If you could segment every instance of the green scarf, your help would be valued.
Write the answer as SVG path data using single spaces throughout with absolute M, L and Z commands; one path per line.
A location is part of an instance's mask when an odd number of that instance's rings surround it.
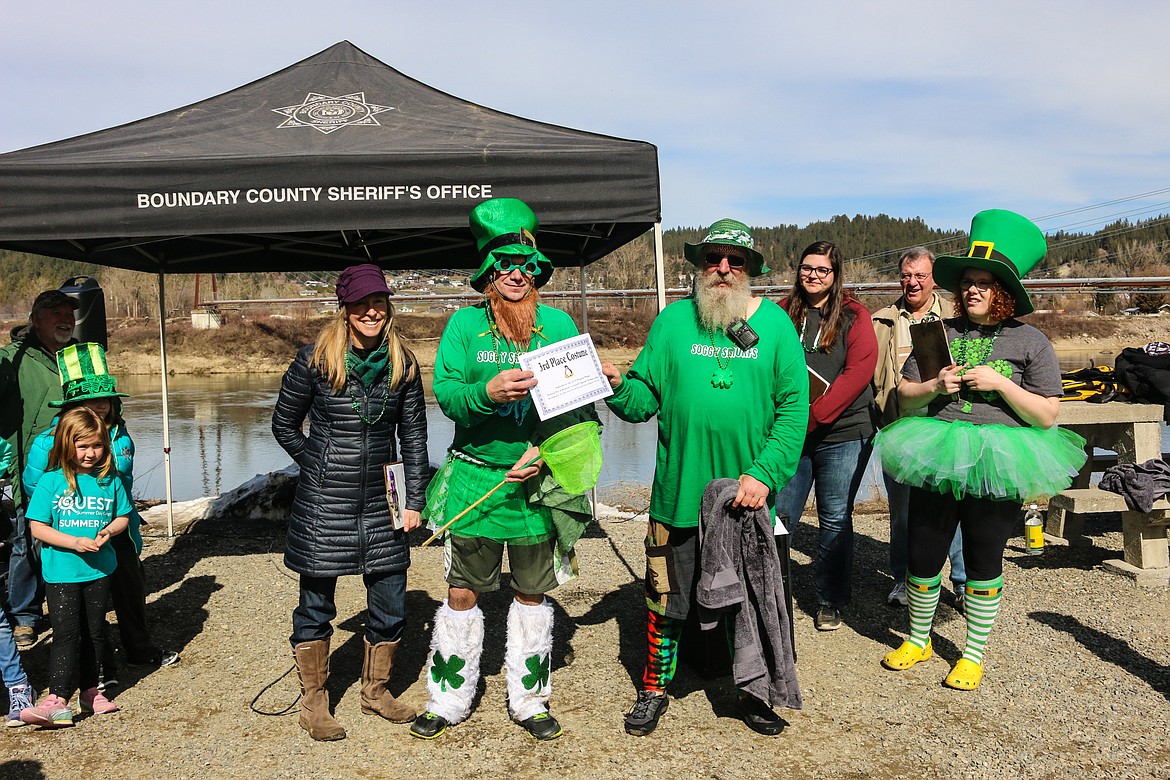
M 365 389 L 369 391 L 379 377 L 388 370 L 389 361 L 388 348 L 388 343 L 384 343 L 376 349 L 369 353 L 363 358 L 358 350 L 351 346 L 346 354 L 347 371 L 355 375 Z

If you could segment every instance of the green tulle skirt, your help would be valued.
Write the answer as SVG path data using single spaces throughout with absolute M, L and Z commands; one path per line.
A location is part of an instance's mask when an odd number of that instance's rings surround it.
M 968 496 L 1022 502 L 1053 495 L 1067 488 L 1086 460 L 1085 440 L 1074 432 L 1059 428 L 1013 427 L 995 424 L 975 425 L 964 421 L 948 422 L 929 417 L 907 417 L 899 420 L 878 432 L 875 443 L 884 471 L 899 482 L 941 493 L 951 493 L 957 498 Z

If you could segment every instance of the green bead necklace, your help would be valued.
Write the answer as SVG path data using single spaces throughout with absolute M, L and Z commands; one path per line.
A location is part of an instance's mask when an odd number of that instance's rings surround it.
M 378 414 L 373 419 L 367 418 L 362 409 L 363 403 L 358 399 L 351 386 L 349 392 L 351 399 L 353 409 L 363 423 L 369 426 L 377 424 L 383 417 L 389 405 L 388 398 L 383 400 L 383 404 Z M 360 361 L 354 353 L 347 350 L 346 355 L 346 368 L 347 376 Z M 392 376 L 392 364 L 387 362 L 387 377 Z M 368 402 L 369 395 L 366 396 Z
M 966 320 L 963 335 L 951 344 L 952 355 L 955 363 L 960 366 L 957 374 L 960 378 L 970 369 L 987 363 L 994 349 L 994 344 L 1003 329 L 1003 322 L 998 323 L 990 338 L 982 337 L 971 338 L 969 334 L 971 322 Z M 960 387 L 959 398 L 962 402 L 961 411 L 969 415 L 973 410 L 972 397 L 975 392 L 980 392 L 981 396 L 988 400 L 996 396 L 994 392 L 969 391 Z M 1003 373 L 1001 365 L 993 365 L 998 372 Z M 1006 361 L 995 361 L 996 364 L 1002 363 L 1006 365 Z
M 728 355 L 725 362 L 720 356 L 722 350 L 715 345 L 714 334 L 714 330 L 709 328 L 709 335 L 710 341 L 717 364 L 717 369 L 713 374 L 711 380 L 713 386 L 717 389 L 728 389 L 732 386 L 734 379 L 730 366 L 731 357 Z

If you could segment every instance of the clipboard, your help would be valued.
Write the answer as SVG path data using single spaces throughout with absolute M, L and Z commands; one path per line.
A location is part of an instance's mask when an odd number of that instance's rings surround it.
M 940 319 L 913 324 L 909 327 L 913 354 L 918 365 L 920 381 L 927 381 L 938 376 L 942 369 L 953 364 L 954 360 L 951 354 L 944 324 Z
M 827 390 L 831 383 L 813 369 L 811 367 L 807 367 L 809 378 L 809 399 L 810 403 L 823 395 Z

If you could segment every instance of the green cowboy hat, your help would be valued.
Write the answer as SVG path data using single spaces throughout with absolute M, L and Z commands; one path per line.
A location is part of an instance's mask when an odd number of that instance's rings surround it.
M 63 348 L 55 354 L 61 379 L 64 398 L 60 401 L 50 401 L 48 405 L 56 409 L 75 402 L 103 398 L 128 397 L 128 394 L 117 392 L 115 378 L 109 374 L 104 351 L 99 343 L 81 343 Z
M 695 243 L 684 242 L 684 257 L 698 268 L 704 265 L 705 246 L 714 244 L 719 245 L 735 246 L 746 250 L 749 255 L 748 273 L 752 278 L 770 271 L 761 253 L 754 249 L 754 242 L 750 228 L 743 223 L 729 218 L 719 220 L 711 225 L 702 241 Z
M 532 209 L 521 200 L 513 198 L 494 198 L 482 202 L 472 209 L 469 219 L 471 230 L 475 238 L 482 265 L 470 280 L 471 286 L 478 292 L 483 292 L 492 279 L 492 272 L 498 262 L 513 262 L 519 266 L 526 261 L 532 264 L 524 272 L 533 277 L 533 286 L 538 288 L 544 285 L 549 279 L 553 270 L 553 263 L 537 249 L 534 235 L 538 229 L 539 223 Z
M 933 272 L 936 283 L 947 290 L 956 291 L 964 268 L 978 268 L 991 272 L 1016 300 L 1013 316 L 1021 316 L 1032 312 L 1034 307 L 1020 280 L 1045 257 L 1047 249 L 1046 240 L 1041 230 L 1025 217 L 1007 210 L 991 209 L 980 212 L 973 217 L 970 233 L 970 242 L 965 256 L 939 256 L 935 261 Z

